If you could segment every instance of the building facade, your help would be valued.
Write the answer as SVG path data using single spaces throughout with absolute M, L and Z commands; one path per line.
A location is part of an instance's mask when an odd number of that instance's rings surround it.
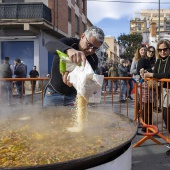
M 107 49 L 108 59 L 107 63 L 110 64 L 117 63 L 118 61 L 119 51 L 119 47 L 118 43 L 114 37 L 112 36 L 106 36 L 104 41 L 108 44 L 109 48 Z
M 130 33 L 139 32 L 137 33 L 142 33 L 143 37 L 143 42 L 147 43 L 148 44 L 156 46 L 157 42 L 161 39 L 169 39 L 170 41 L 170 9 L 159 9 L 161 10 L 155 9 L 144 9 L 146 10 L 141 10 L 141 12 L 138 12 L 134 13 L 133 19 L 131 19 L 130 24 Z
M 35 64 L 36 65 L 41 77 L 46 76 L 51 70 L 51 66 L 53 58 L 53 55 L 46 50 L 45 45 L 49 40 L 53 40 L 58 39 L 64 37 L 74 37 L 79 38 L 84 31 L 86 30 L 87 26 L 87 0 L 23 0 L 0 0 L 0 47 L 1 61 L 6 56 L 10 57 L 10 62 L 12 65 L 15 58 L 19 58 L 24 61 L 27 66 L 29 72 Z

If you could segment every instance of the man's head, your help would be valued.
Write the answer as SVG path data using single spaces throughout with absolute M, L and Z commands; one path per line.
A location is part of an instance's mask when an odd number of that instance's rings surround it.
M 125 60 L 124 59 L 120 59 L 120 64 L 124 64 L 125 62 Z
M 92 54 L 95 53 L 96 50 L 100 48 L 100 47 L 103 43 L 104 39 L 104 34 L 103 30 L 95 26 L 91 26 L 93 27 L 90 27 L 82 34 L 79 45 L 80 50 L 82 50 L 85 54 L 87 56 Z
M 9 57 L 4 57 L 4 62 L 9 62 Z
M 33 70 L 36 70 L 36 66 L 33 66 Z
M 21 61 L 19 58 L 18 59 L 17 57 L 14 61 L 14 65 L 16 65 L 22 62 Z
M 107 65 L 103 62 L 102 65 L 104 67 Z

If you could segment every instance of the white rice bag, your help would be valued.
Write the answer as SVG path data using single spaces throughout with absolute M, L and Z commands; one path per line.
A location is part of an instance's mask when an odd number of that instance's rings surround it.
M 86 63 L 85 67 L 83 66 L 76 66 L 73 71 L 69 73 L 68 78 L 69 80 L 73 85 L 77 91 L 77 93 L 84 97 L 87 102 L 92 103 L 100 103 L 101 99 L 101 90 L 103 82 L 104 77 L 103 75 L 99 75 L 95 74 L 88 61 L 86 59 Z

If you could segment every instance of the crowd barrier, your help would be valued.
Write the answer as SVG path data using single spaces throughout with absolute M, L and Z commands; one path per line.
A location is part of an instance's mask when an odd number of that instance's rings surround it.
M 0 104 L 4 103 L 5 102 L 9 102 L 6 100 L 8 100 L 6 96 L 8 95 L 8 89 L 6 89 L 6 93 L 5 99 L 1 90 L 3 89 L 1 87 L 5 85 L 3 84 L 6 82 L 10 82 L 10 96 L 11 102 L 12 104 L 15 99 L 14 96 L 16 96 L 17 92 L 16 85 L 14 84 L 18 81 L 21 81 L 22 83 L 22 87 L 26 87 L 24 88 L 22 88 L 21 95 L 22 96 L 20 100 L 21 103 L 19 104 L 23 104 L 25 96 L 30 96 L 30 103 L 33 104 L 34 104 L 34 93 L 35 93 L 32 87 L 31 86 L 33 85 L 33 81 L 36 81 L 38 91 L 41 95 L 41 105 L 43 105 L 43 100 L 44 96 L 43 93 L 46 82 L 50 79 L 45 77 L 46 78 L 0 78 L 0 95 L 1 95 L 0 100 Z M 26 84 L 27 82 L 28 86 Z

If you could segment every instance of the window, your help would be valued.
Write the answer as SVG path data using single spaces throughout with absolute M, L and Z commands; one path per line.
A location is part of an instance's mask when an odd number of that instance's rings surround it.
M 141 24 L 138 24 L 138 30 L 141 30 Z
M 84 0 L 82 0 L 82 12 L 85 12 L 85 4 Z
M 24 3 L 24 0 L 2 0 L 2 3 Z
M 78 0 L 75 0 L 75 2 L 77 5 L 78 7 Z
M 86 29 L 85 26 L 85 25 L 82 21 L 82 33 L 84 33 Z
M 170 26 L 166 26 L 166 30 L 170 30 Z
M 78 35 L 79 33 L 79 18 L 76 14 L 75 16 L 75 31 Z
M 71 22 L 71 9 L 72 8 L 68 7 L 68 21 Z
M 170 21 L 166 21 L 166 24 L 169 25 L 170 25 Z

